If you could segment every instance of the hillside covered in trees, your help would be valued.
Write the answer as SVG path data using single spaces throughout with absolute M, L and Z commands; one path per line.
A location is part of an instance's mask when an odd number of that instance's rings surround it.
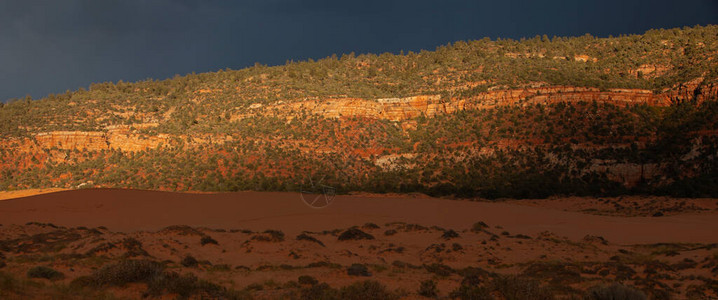
M 572 37 L 462 41 L 419 53 L 349 54 L 270 67 L 258 64 L 251 68 L 181 76 L 161 81 L 98 83 L 84 89 L 35 100 L 19 99 L 0 106 L 0 190 L 52 187 L 115 187 L 186 191 L 297 190 L 311 182 L 321 182 L 343 192 L 422 192 L 434 195 L 495 198 L 503 197 L 524 198 L 558 195 L 611 195 L 631 193 L 663 194 L 694 197 L 718 195 L 718 25 L 692 28 L 651 30 L 642 35 L 599 38 L 590 36 Z

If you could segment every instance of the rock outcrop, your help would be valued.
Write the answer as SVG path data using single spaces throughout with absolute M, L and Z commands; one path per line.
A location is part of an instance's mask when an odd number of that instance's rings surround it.
M 672 89 L 659 93 L 642 89 L 612 89 L 604 92 L 597 88 L 562 86 L 540 87 L 487 91 L 472 97 L 445 99 L 438 95 L 423 95 L 401 98 L 368 99 L 348 98 L 314 99 L 287 103 L 282 101 L 267 105 L 252 105 L 246 113 L 234 117 L 235 119 L 258 114 L 270 114 L 287 117 L 303 113 L 315 114 L 327 118 L 352 117 L 362 117 L 395 121 L 404 121 L 421 116 L 432 117 L 438 114 L 446 114 L 469 109 L 486 109 L 500 106 L 517 105 L 547 104 L 563 102 L 591 102 L 608 103 L 620 106 L 643 104 L 654 106 L 668 106 L 675 100 L 695 99 L 699 101 L 718 96 L 718 85 L 712 83 L 704 85 L 702 77 L 692 81 L 677 85 Z

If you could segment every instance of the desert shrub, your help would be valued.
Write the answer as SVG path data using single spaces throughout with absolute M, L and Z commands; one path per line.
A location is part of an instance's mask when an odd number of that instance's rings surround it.
M 553 295 L 549 289 L 541 287 L 538 281 L 523 278 L 515 276 L 502 276 L 495 279 L 492 284 L 492 290 L 499 293 L 507 300 L 549 300 L 554 299 Z
M 449 297 L 453 299 L 472 300 L 493 300 L 494 298 L 488 289 L 484 287 L 466 285 L 462 285 L 450 293 Z
M 91 275 L 92 283 L 98 286 L 108 285 L 117 286 L 123 286 L 128 283 L 139 282 L 146 281 L 161 274 L 164 268 L 160 263 L 147 260 L 124 260 L 112 265 L 107 265 L 96 271 Z
M 300 299 L 305 300 L 328 300 L 341 299 L 339 296 L 339 291 L 331 287 L 325 283 L 320 283 L 303 288 L 300 292 Z
M 365 223 L 362 227 L 362 228 L 367 229 L 376 229 L 380 228 L 377 224 L 373 223 L 372 223 L 368 222 L 370 223 Z
M 123 286 L 130 283 L 143 283 L 147 284 L 147 290 L 144 296 L 159 296 L 165 294 L 175 294 L 184 299 L 194 295 L 198 295 L 202 298 L 243 299 L 249 299 L 250 295 L 246 292 L 240 292 L 227 289 L 215 284 L 199 279 L 194 274 L 187 274 L 181 275 L 174 272 L 165 272 L 163 266 L 159 263 L 147 260 L 125 260 L 115 264 L 105 266 L 91 275 L 79 277 L 71 282 L 70 286 L 75 287 L 90 287 Z
M 211 244 L 218 245 L 218 243 L 216 240 L 211 237 L 207 235 L 206 235 L 202 237 L 200 241 L 201 245 L 203 246 L 207 244 Z
M 81 276 L 76 278 L 71 281 L 69 286 L 72 288 L 81 288 L 95 286 L 95 281 L 93 277 L 91 276 Z
M 348 286 L 341 288 L 340 293 L 340 298 L 348 300 L 363 300 L 367 299 L 384 300 L 399 299 L 398 295 L 388 291 L 386 287 L 377 281 L 369 280 L 354 283 Z
M 491 277 L 491 273 L 483 269 L 476 267 L 469 267 L 459 271 L 459 274 L 463 276 L 461 284 L 469 286 L 475 286 L 479 285 L 483 282 L 487 281 Z
M 418 290 L 418 294 L 425 297 L 432 298 L 437 297 L 438 293 L 436 282 L 433 280 L 424 280 L 426 281 L 422 281 Z
M 241 292 L 233 290 L 229 290 L 213 283 L 204 280 L 200 280 L 193 274 L 185 274 L 181 275 L 174 272 L 165 272 L 158 276 L 154 277 L 149 280 L 146 294 L 152 296 L 157 296 L 165 294 L 176 294 L 183 298 L 187 298 L 193 295 L 200 295 L 200 298 L 240 299 L 247 299 L 251 298 L 248 292 Z
M 180 264 L 185 267 L 196 267 L 199 263 L 197 259 L 190 255 L 186 255 L 181 261 Z
M 648 298 L 644 293 L 639 290 L 626 286 L 616 283 L 609 285 L 597 286 L 593 287 L 587 291 L 586 300 L 644 300 Z
M 437 263 L 435 263 L 428 265 L 424 265 L 424 268 L 429 272 L 443 277 L 450 276 L 454 271 L 452 268 L 446 265 Z
M 392 266 L 399 268 L 407 268 L 411 265 L 410 264 L 402 261 L 396 260 L 392 262 Z
M 452 246 L 452 250 L 454 251 L 458 251 L 463 250 L 463 246 L 460 245 L 462 244 L 457 243 L 453 243 Z
M 489 227 L 485 222 L 481 221 L 474 223 L 471 229 L 472 232 L 480 232 Z
M 44 266 L 37 266 L 28 270 L 27 275 L 28 278 L 41 278 L 51 280 L 59 280 L 64 278 L 64 274 L 51 268 Z
M 523 275 L 529 276 L 536 279 L 549 280 L 556 285 L 565 285 L 580 282 L 582 279 L 580 273 L 580 269 L 572 264 L 559 261 L 554 261 L 550 262 L 536 262 L 531 264 L 523 271 Z
M 227 264 L 219 264 L 211 266 L 210 270 L 213 271 L 217 271 L 226 272 L 231 271 L 232 268 L 231 265 Z
M 326 246 L 319 240 L 305 233 L 302 233 L 296 237 L 296 240 L 304 240 L 316 243 L 324 247 Z
M 284 241 L 285 235 L 282 231 L 274 230 L 267 230 L 262 233 L 254 236 L 251 238 L 252 240 L 268 242 L 280 242 Z
M 196 229 L 186 225 L 174 225 L 166 227 L 165 228 L 161 230 L 161 232 L 168 233 L 175 233 L 181 235 L 197 235 L 202 237 L 203 233 Z
M 149 256 L 149 254 L 144 250 L 141 242 L 133 238 L 129 237 L 124 239 L 121 243 L 122 245 L 127 251 L 123 256 L 123 258 L 130 258 L 140 256 Z
M 342 241 L 349 240 L 361 240 L 365 239 L 372 240 L 375 238 L 370 234 L 366 233 L 358 229 L 354 228 L 350 228 L 339 235 L 338 240 Z
M 298 277 L 298 283 L 304 285 L 313 285 L 318 284 L 318 280 L 315 278 L 311 276 L 307 275 L 302 275 Z
M 308 268 L 316 268 L 323 267 L 339 269 L 344 268 L 340 265 L 335 263 L 331 263 L 326 261 L 321 261 L 317 262 L 310 263 L 305 267 Z
M 352 264 L 351 266 L 347 268 L 347 274 L 351 276 L 371 276 L 371 274 L 366 266 L 362 264 Z
M 448 240 L 451 239 L 460 237 L 459 236 L 459 235 L 456 231 L 452 230 L 447 230 L 442 234 L 441 238 Z
M 422 231 L 427 230 L 430 228 L 417 224 L 404 224 L 399 227 L 404 231 L 407 232 L 418 231 Z

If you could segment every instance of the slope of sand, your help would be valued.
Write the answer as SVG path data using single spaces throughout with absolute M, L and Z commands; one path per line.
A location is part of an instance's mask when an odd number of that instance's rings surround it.
M 714 211 L 657 217 L 622 217 L 591 215 L 575 212 L 507 203 L 474 202 L 431 198 L 344 196 L 337 196 L 332 205 L 323 209 L 308 208 L 301 200 L 298 193 L 246 192 L 211 194 L 190 194 L 165 192 L 111 189 L 87 189 L 52 193 L 8 200 L 0 202 L 0 224 L 24 224 L 31 221 L 52 223 L 64 226 L 105 226 L 111 230 L 127 232 L 142 230 L 158 230 L 167 226 L 180 224 L 196 227 L 221 228 L 244 228 L 252 230 L 278 229 L 292 235 L 305 231 L 317 231 L 348 227 L 369 222 L 380 224 L 395 222 L 428 224 L 449 228 L 468 228 L 477 221 L 502 225 L 506 231 L 533 234 L 547 231 L 573 239 L 579 239 L 586 235 L 597 235 L 617 244 L 636 244 L 670 242 L 688 242 L 711 243 L 718 242 L 718 213 Z
M 0 191 L 0 201 L 5 200 L 11 199 L 31 196 L 41 194 L 50 193 L 68 190 L 61 188 L 47 188 L 43 189 L 31 189 L 11 191 Z

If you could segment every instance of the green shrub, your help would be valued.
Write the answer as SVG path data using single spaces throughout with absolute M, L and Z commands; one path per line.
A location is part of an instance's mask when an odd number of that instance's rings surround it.
M 41 278 L 51 280 L 60 280 L 64 278 L 64 274 L 51 268 L 44 266 L 37 266 L 28 270 L 27 274 L 28 278 Z

